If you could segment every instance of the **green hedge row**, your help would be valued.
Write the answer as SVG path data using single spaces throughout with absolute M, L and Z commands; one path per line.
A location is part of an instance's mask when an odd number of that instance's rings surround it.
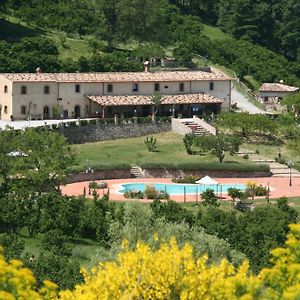
M 162 169 L 179 170 L 202 171 L 206 171 L 210 170 L 217 171 L 223 171 L 246 172 L 251 172 L 262 171 L 269 172 L 270 170 L 269 166 L 265 164 L 249 164 L 234 162 L 226 162 L 222 163 L 216 162 L 208 162 L 186 163 L 168 163 L 170 162 L 162 163 L 142 162 L 138 164 L 141 168 L 146 169 Z

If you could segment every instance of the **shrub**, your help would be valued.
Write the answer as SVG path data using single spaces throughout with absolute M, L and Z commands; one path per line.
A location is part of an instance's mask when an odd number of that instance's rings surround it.
M 275 157 L 275 161 L 279 163 L 280 164 L 286 164 L 287 162 L 287 160 L 283 157 Z
M 94 119 L 92 120 L 90 120 L 89 123 L 91 125 L 96 125 L 96 120 Z
M 182 183 L 195 184 L 195 183 L 199 178 L 198 176 L 188 175 L 181 178 L 173 178 L 172 181 L 176 183 Z
M 146 137 L 146 140 L 145 138 L 144 142 L 146 146 L 148 151 L 151 152 L 156 152 L 157 150 L 157 139 L 152 136 L 150 137 Z
M 255 154 L 259 154 L 260 153 L 258 149 L 256 149 L 255 152 Z
M 202 204 L 205 206 L 215 206 L 215 207 L 219 206 L 219 204 L 217 200 L 217 198 L 213 190 L 212 189 L 208 189 L 201 194 L 201 199 L 203 200 Z
M 80 126 L 87 126 L 88 125 L 88 121 L 86 120 L 80 120 Z
M 76 127 L 77 126 L 76 121 L 70 121 L 72 122 L 68 122 L 68 126 L 71 127 Z
M 170 198 L 169 192 L 168 194 L 166 191 L 159 191 L 157 199 L 169 200 Z
M 256 196 L 266 196 L 268 193 L 268 188 L 261 185 L 259 185 L 258 187 L 257 185 L 255 192 Z
M 145 190 L 144 192 L 144 196 L 145 195 L 147 199 L 157 199 L 159 194 L 159 193 L 155 188 L 153 185 L 148 185 Z
M 243 159 L 249 159 L 249 154 L 244 154 L 243 157 Z
M 143 199 L 144 197 L 144 193 L 140 191 L 134 190 L 130 190 L 126 192 L 125 191 L 124 196 L 125 198 L 136 199 Z
M 185 146 L 187 154 L 193 154 L 192 147 L 194 143 L 195 139 L 195 135 L 193 134 L 186 134 L 183 139 L 183 142 Z

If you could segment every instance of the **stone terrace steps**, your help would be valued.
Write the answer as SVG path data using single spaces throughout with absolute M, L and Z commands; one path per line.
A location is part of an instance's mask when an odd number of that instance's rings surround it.
M 211 133 L 207 130 L 198 124 L 194 121 L 190 120 L 192 121 L 183 121 L 183 124 L 189 128 L 191 129 L 194 134 L 194 135 L 198 136 L 207 135 L 211 135 Z
M 137 178 L 144 178 L 144 173 L 141 167 L 137 166 L 133 165 L 135 166 L 132 166 L 130 172 L 132 177 Z
M 244 154 L 248 154 L 249 156 L 249 160 L 255 163 L 262 164 L 264 163 L 269 165 L 272 176 L 277 177 L 289 177 L 291 173 L 292 178 L 293 177 L 300 177 L 300 172 L 292 167 L 291 171 L 290 169 L 287 165 L 278 163 L 273 159 L 269 159 L 257 154 L 253 151 L 249 151 L 244 149 L 240 149 L 238 155 L 243 156 Z

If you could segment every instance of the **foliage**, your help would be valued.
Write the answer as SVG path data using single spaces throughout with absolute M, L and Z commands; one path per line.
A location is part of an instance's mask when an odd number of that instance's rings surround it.
M 48 281 L 44 281 L 43 287 L 39 290 L 37 290 L 35 285 L 36 281 L 32 273 L 29 269 L 23 267 L 23 265 L 20 261 L 16 260 L 11 260 L 9 263 L 5 261 L 1 247 L 0 262 L 1 275 L 0 280 L 0 298 L 5 299 L 14 299 L 18 298 L 29 299 L 54 299 L 56 295 L 56 291 L 57 287 L 54 283 Z
M 300 112 L 300 93 L 294 93 L 296 94 L 292 94 L 285 97 L 284 98 L 281 102 L 282 104 L 287 106 L 288 110 L 292 111 L 294 113 L 298 116 Z
M 92 299 L 100 295 L 106 299 L 115 298 L 165 298 L 198 299 L 204 296 L 209 299 L 215 298 L 219 299 L 295 299 L 299 297 L 299 272 L 298 268 L 299 260 L 300 225 L 290 225 L 291 230 L 284 248 L 277 248 L 272 251 L 271 267 L 263 269 L 257 276 L 249 274 L 248 262 L 244 262 L 236 268 L 224 258 L 219 264 L 207 264 L 208 259 L 207 255 L 198 257 L 193 251 L 193 247 L 188 244 L 180 247 L 174 238 L 153 248 L 139 241 L 132 251 L 125 240 L 123 244 L 123 248 L 116 261 L 102 263 L 90 273 L 83 271 L 84 283 L 76 286 L 73 290 L 67 290 L 60 292 L 59 299 Z M 30 299 L 57 299 L 56 284 L 46 281 L 44 286 L 36 292 L 35 285 L 35 280 L 30 270 L 23 268 L 22 263 L 15 260 L 8 264 L 1 255 L 0 260 L 3 275 L 1 283 L 1 297 L 10 299 L 21 296 Z M 154 242 L 159 243 L 158 237 L 154 235 Z M 160 272 L 163 265 L 165 272 Z
M 186 175 L 182 178 L 173 178 L 172 181 L 176 183 L 186 183 L 195 184 L 196 181 L 199 180 L 199 176 L 187 175 Z
M 220 205 L 218 202 L 218 201 L 217 197 L 212 189 L 207 189 L 201 194 L 202 204 L 205 206 L 212 206 L 216 207 Z
M 145 189 L 144 194 L 147 199 L 157 199 L 158 197 L 159 191 L 157 191 L 153 185 L 147 185 Z
M 284 245 L 285 237 L 288 231 L 288 224 L 297 222 L 297 213 L 294 208 L 288 206 L 289 210 L 285 204 L 282 208 L 271 205 L 261 207 L 257 207 L 253 210 L 240 214 L 233 212 L 227 212 L 213 207 L 200 209 L 197 219 L 197 224 L 205 229 L 207 233 L 216 235 L 222 239 L 226 239 L 236 250 L 241 251 L 246 255 L 250 262 L 251 269 L 255 272 L 259 271 L 264 267 L 268 266 L 270 249 Z
M 229 188 L 228 191 L 228 196 L 230 196 L 234 202 L 237 199 L 244 199 L 245 195 L 244 192 L 237 188 Z
M 143 199 L 144 197 L 144 193 L 140 191 L 132 190 L 130 190 L 126 192 L 125 191 L 124 196 L 125 198 L 136 199 Z
M 54 254 L 55 253 L 51 252 L 47 253 L 42 253 L 32 262 L 27 263 L 27 267 L 30 267 L 34 274 L 37 279 L 37 286 L 41 287 L 44 280 L 50 280 L 55 283 L 62 289 L 73 288 L 77 284 L 82 282 L 83 277 L 80 273 L 80 268 L 79 263 L 65 256 L 61 255 Z
M 216 136 L 206 136 L 196 137 L 195 140 L 195 145 L 198 147 L 203 151 L 210 151 L 213 156 L 217 157 L 220 163 L 222 163 L 225 157 L 227 151 L 228 152 L 232 155 L 238 152 L 241 142 L 239 138 L 225 135 L 221 134 L 220 134 Z
M 20 239 L 17 235 L 13 234 L 5 233 L 0 233 L 0 244 L 4 249 L 3 253 L 6 260 L 16 259 L 21 257 L 21 253 L 22 253 L 25 247 L 24 246 L 24 241 Z
M 151 152 L 156 152 L 157 150 L 157 139 L 152 136 L 150 137 L 149 138 L 148 135 L 144 141 L 145 144 L 148 151 Z
M 183 142 L 185 146 L 187 154 L 193 154 L 193 152 L 192 147 L 195 141 L 195 135 L 193 134 L 186 134 L 183 139 Z

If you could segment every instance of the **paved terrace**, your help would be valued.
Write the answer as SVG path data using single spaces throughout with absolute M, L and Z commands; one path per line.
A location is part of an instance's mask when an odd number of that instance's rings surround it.
M 270 191 L 270 199 L 274 198 L 278 198 L 283 196 L 290 197 L 295 197 L 300 196 L 300 178 L 292 178 L 292 186 L 289 186 L 289 178 L 285 177 L 282 178 L 278 177 L 268 177 L 264 178 L 213 178 L 220 183 L 229 184 L 245 184 L 250 181 L 255 182 L 259 185 L 267 186 L 269 183 Z M 108 184 L 110 191 L 110 200 L 122 201 L 129 200 L 124 198 L 122 194 L 117 192 L 121 189 L 121 185 L 125 183 L 139 182 L 152 183 L 172 183 L 171 178 L 145 178 L 141 179 L 136 178 L 126 179 L 105 180 Z M 74 196 L 83 195 L 84 186 L 88 194 L 88 186 L 89 182 L 80 182 L 78 183 L 69 184 L 62 187 L 62 192 L 67 195 Z M 184 202 L 184 198 L 182 194 L 177 196 L 171 196 L 172 200 L 179 202 Z M 196 195 L 186 195 L 186 202 L 196 202 Z M 223 200 L 229 200 L 230 198 L 223 194 L 222 195 Z M 99 190 L 99 196 L 101 197 L 104 191 Z M 143 202 L 149 202 L 149 200 L 140 200 Z M 87 195 L 87 197 L 93 197 L 88 195 Z M 97 181 L 99 182 L 103 180 Z

